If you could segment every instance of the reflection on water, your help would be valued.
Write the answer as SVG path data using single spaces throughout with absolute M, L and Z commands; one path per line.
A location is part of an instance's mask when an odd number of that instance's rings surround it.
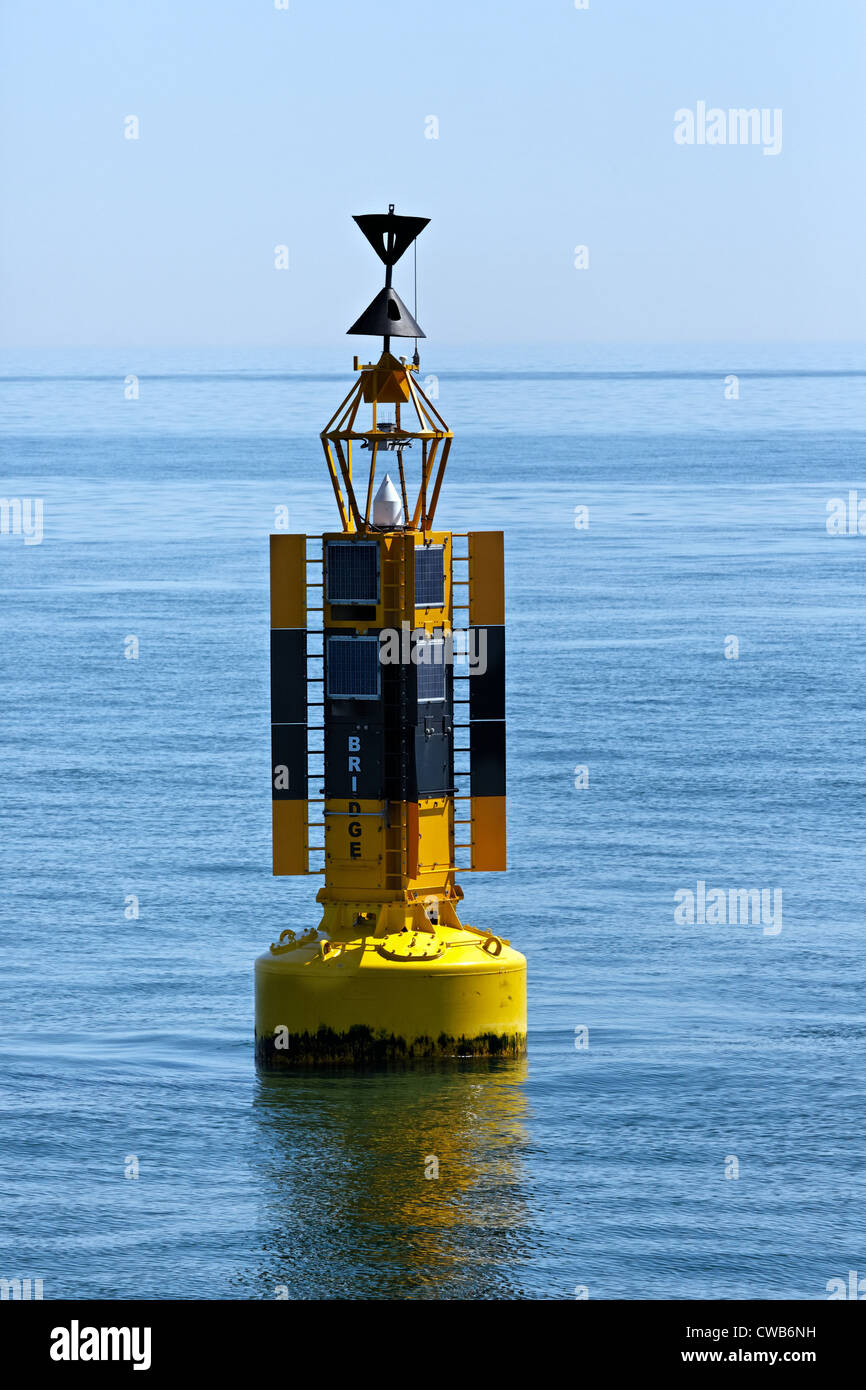
M 520 1268 L 530 1257 L 529 1217 L 525 1188 L 524 1158 L 528 1145 L 525 1059 L 354 1072 L 350 1070 L 259 1075 L 254 1107 L 264 1239 L 261 1270 L 254 1276 L 258 1293 L 283 1286 L 289 1298 L 478 1298 L 520 1296 Z M 439 1177 L 426 1177 L 436 1159 Z

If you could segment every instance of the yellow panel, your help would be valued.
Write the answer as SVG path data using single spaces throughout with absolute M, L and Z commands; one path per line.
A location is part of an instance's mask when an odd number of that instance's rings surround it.
M 451 798 L 444 798 L 421 800 L 418 804 L 418 825 L 419 839 L 418 872 L 426 872 L 452 869 L 451 856 Z
M 306 535 L 288 534 L 271 534 L 270 539 L 270 572 L 271 628 L 307 628 L 306 568 Z
M 444 603 L 442 607 L 424 606 L 415 608 L 413 626 L 431 632 L 435 629 L 448 630 L 451 626 L 452 580 L 452 536 L 450 532 L 415 532 L 415 543 L 418 548 L 426 543 L 436 546 L 442 546 L 445 581 L 444 590 Z M 463 626 L 461 621 L 457 626 Z
M 414 596 L 415 550 L 415 539 L 413 533 L 403 535 L 401 550 L 402 579 L 404 600 L 402 614 L 414 628 L 415 601 Z
M 339 610 L 341 606 L 328 604 L 326 590 L 323 588 L 324 626 L 328 629 L 357 632 L 361 633 L 395 625 L 393 615 L 386 611 L 387 605 L 399 595 L 399 556 L 393 545 L 398 541 L 402 547 L 402 532 L 398 535 L 386 534 L 381 535 L 367 534 L 364 539 L 377 541 L 379 546 L 380 598 L 373 616 L 360 619 L 356 616 L 338 619 L 333 616 L 335 607 Z M 345 541 L 345 533 L 329 532 L 322 535 L 323 553 L 323 572 L 325 567 L 324 555 L 328 541 Z
M 307 874 L 310 869 L 307 849 L 308 822 L 308 804 L 306 800 L 276 800 L 272 802 L 273 850 L 273 875 L 280 876 Z
M 357 871 L 373 868 L 381 876 L 385 845 L 385 803 L 369 800 L 352 801 L 329 799 L 324 809 L 326 865 L 351 865 Z
M 500 625 L 505 623 L 504 602 L 504 536 L 502 531 L 468 532 L 469 574 L 469 625 L 487 624 Z
M 419 869 L 419 840 L 420 836 L 419 823 L 419 809 L 417 803 L 411 802 L 406 804 L 407 822 L 407 862 L 406 873 L 409 881 L 417 880 Z
M 472 847 L 471 858 L 472 869 L 480 871 L 504 871 L 506 867 L 506 799 L 502 797 L 472 797 L 471 802 L 471 843 Z
M 375 616 L 365 617 L 334 618 L 334 606 L 324 600 L 325 628 L 363 632 L 389 627 L 399 628 L 401 622 L 408 622 L 410 631 L 422 627 L 428 631 L 451 626 L 450 614 L 452 589 L 451 566 L 451 532 L 408 533 L 393 532 L 368 536 L 378 541 L 380 549 L 380 601 L 376 607 Z M 444 547 L 445 577 L 445 605 L 441 608 L 414 608 L 414 546 L 423 544 L 424 540 Z M 346 539 L 343 532 L 323 535 L 323 542 Z

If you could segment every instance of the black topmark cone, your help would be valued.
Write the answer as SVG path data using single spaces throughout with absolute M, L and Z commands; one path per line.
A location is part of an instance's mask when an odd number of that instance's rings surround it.
M 392 268 L 428 224 L 429 219 L 415 216 L 397 215 L 391 203 L 387 214 L 373 214 L 355 215 L 354 220 L 386 267 L 385 286 L 351 327 L 347 331 L 347 335 L 383 336 L 383 351 L 388 352 L 391 336 L 421 338 L 426 336 L 392 286 Z

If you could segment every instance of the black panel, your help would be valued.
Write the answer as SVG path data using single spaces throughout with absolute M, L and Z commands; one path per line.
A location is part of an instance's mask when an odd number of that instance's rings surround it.
M 272 629 L 270 650 L 271 662 L 271 720 L 276 723 L 302 723 L 307 719 L 306 671 L 306 633 L 304 629 Z
M 372 800 L 413 801 L 420 797 L 444 795 L 453 787 L 453 670 L 447 662 L 380 664 L 378 635 L 365 639 L 326 632 L 325 743 L 325 786 L 327 797 Z M 373 688 L 374 678 L 379 681 L 379 699 L 335 698 L 332 689 Z M 356 659 L 362 643 L 369 641 L 369 656 Z M 438 695 L 439 699 L 418 699 L 419 683 L 422 692 Z
M 443 721 L 427 721 L 427 727 L 420 726 L 415 729 L 414 750 L 415 774 L 410 799 L 414 800 L 420 798 L 443 795 L 449 792 L 453 787 L 452 744 L 453 740 L 450 727 L 444 732 L 442 728 Z M 438 724 L 438 730 L 434 728 L 433 724 Z
M 308 796 L 307 761 L 307 729 L 305 724 L 272 724 L 272 800 L 306 800 Z M 285 767 L 288 772 L 288 787 L 276 787 L 277 768 Z
M 500 720 L 472 723 L 470 731 L 470 783 L 472 796 L 505 796 L 505 722 Z
M 445 599 L 444 550 L 443 546 L 418 546 L 415 550 L 415 607 L 432 606 L 442 608 Z
M 384 754 L 385 742 L 385 730 L 383 725 L 358 722 L 336 722 L 332 720 L 327 723 L 325 729 L 325 784 L 327 797 L 345 799 L 352 798 L 374 800 L 383 800 L 385 796 Z
M 505 718 L 505 627 L 500 625 L 488 626 L 469 629 L 469 652 L 480 655 L 482 639 L 486 642 L 486 670 L 482 673 L 470 666 L 468 681 L 462 683 L 464 690 L 468 688 L 470 720 L 497 720 Z
M 325 551 L 326 563 L 326 598 L 329 603 L 353 605 L 361 604 L 376 605 L 379 600 L 379 548 L 377 542 L 362 541 L 358 542 L 327 542 Z
M 377 616 L 377 609 L 375 605 L 369 605 L 331 604 L 329 616 L 332 622 L 349 622 L 359 625 L 365 622 L 373 623 Z
M 431 659 L 419 661 L 416 670 L 416 681 L 417 701 L 422 702 L 444 702 L 447 698 L 447 668 L 444 661 L 445 646 L 444 642 L 419 644 L 419 648 Z M 437 661 L 433 658 L 441 658 Z
M 453 699 L 453 666 L 446 660 L 436 662 L 432 660 L 414 662 L 406 668 L 405 709 L 403 719 L 406 724 L 411 725 L 423 721 L 426 716 L 438 719 L 444 716 L 450 719 Z M 447 653 L 444 642 L 438 653 L 444 657 Z
M 381 668 L 379 658 L 380 646 L 378 636 L 352 637 L 334 636 L 328 635 L 326 645 L 326 693 L 329 699 L 352 700 L 378 700 L 381 692 Z

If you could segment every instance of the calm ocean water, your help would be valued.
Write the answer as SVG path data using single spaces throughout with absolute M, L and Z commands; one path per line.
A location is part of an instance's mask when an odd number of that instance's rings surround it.
M 275 881 L 270 874 L 267 558 L 275 506 L 289 506 L 293 531 L 334 526 L 333 506 L 317 436 L 351 382 L 350 352 L 299 354 L 33 354 L 0 362 L 2 496 L 44 498 L 44 541 L 0 536 L 0 832 L 3 968 L 0 980 L 0 1276 L 43 1278 L 45 1297 L 150 1298 L 572 1298 L 580 1285 L 594 1298 L 825 1298 L 827 1280 L 866 1270 L 864 1130 L 864 564 L 866 537 L 827 535 L 827 499 L 865 490 L 866 374 L 858 349 L 822 347 L 427 352 L 423 371 L 439 374 L 439 407 L 458 433 L 438 519 L 445 526 L 505 527 L 508 581 L 510 873 L 464 878 L 467 920 L 506 934 L 529 958 L 530 1046 L 527 1062 L 258 1078 L 252 1048 L 252 961 L 283 928 L 315 925 L 315 879 Z M 673 896 L 701 880 L 711 887 L 781 889 L 782 927 L 677 924 Z M 424 1180 L 425 1155 L 439 1156 L 440 1180 Z M 140 377 L 139 400 L 123 398 L 127 374 Z M 140 659 L 123 659 L 127 635 L 140 638 Z M 728 374 L 739 375 L 739 400 L 723 396 Z M 574 528 L 578 506 L 589 506 L 589 529 Z M 588 767 L 589 787 L 575 788 L 575 767 Z

